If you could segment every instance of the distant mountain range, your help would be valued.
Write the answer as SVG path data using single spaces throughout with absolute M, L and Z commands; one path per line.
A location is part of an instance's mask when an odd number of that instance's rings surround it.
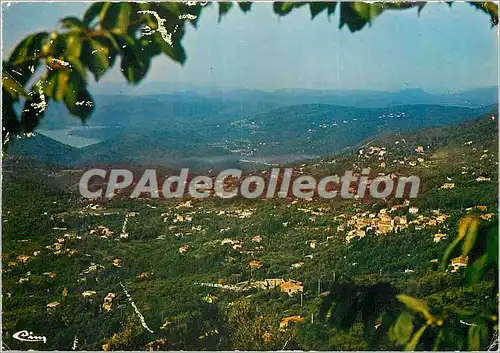
M 243 90 L 239 91 L 212 93 L 208 95 L 211 97 L 215 97 L 219 98 L 224 97 L 235 100 L 250 100 L 279 102 L 282 104 L 297 104 L 320 103 L 349 106 L 361 108 L 377 108 L 398 105 L 433 104 L 474 107 L 478 107 L 497 103 L 498 99 L 498 91 L 497 87 L 489 87 L 448 94 L 432 94 L 420 89 L 407 89 L 394 92 L 390 92 L 366 90 L 353 90 L 349 91 L 335 90 L 306 90 L 298 89 L 278 90 L 273 92 L 253 91 Z
M 188 94 L 133 96 L 115 95 L 97 96 L 96 110 L 86 127 L 77 120 L 69 117 L 62 106 L 52 106 L 35 138 L 16 140 L 7 152 L 14 156 L 31 156 L 43 161 L 69 166 L 108 164 L 159 165 L 171 168 L 187 167 L 206 170 L 233 167 L 248 169 L 257 169 L 269 164 L 279 164 L 340 153 L 357 147 L 364 141 L 391 131 L 399 132 L 412 131 L 431 126 L 443 126 L 465 121 L 499 109 L 495 105 L 476 107 L 427 104 L 393 105 L 381 108 L 368 108 L 318 103 L 320 94 L 316 91 L 304 91 L 286 90 L 271 94 L 249 91 L 235 91 L 226 95 L 212 93 L 210 97 Z M 418 97 L 434 97 L 420 90 L 410 90 L 392 94 L 393 100 L 413 97 L 413 101 L 419 101 Z M 298 97 L 293 105 L 281 104 L 292 97 Z M 353 91 L 347 95 L 337 92 L 338 97 L 354 97 Z M 372 100 L 376 100 L 381 93 L 372 91 Z M 330 92 L 322 98 L 326 101 L 335 95 Z M 367 91 L 358 91 L 359 98 L 367 95 Z M 475 96 L 470 92 L 461 94 L 467 97 Z M 311 99 L 317 103 L 300 103 Z M 384 92 L 386 98 L 392 95 Z
M 410 89 L 394 92 L 359 90 L 346 91 L 290 89 L 272 91 L 240 90 L 198 93 L 189 91 L 164 94 L 148 94 L 148 86 L 155 85 L 146 83 L 141 95 L 112 94 L 102 95 L 94 95 L 95 109 L 87 124 L 93 126 L 120 126 L 129 127 L 156 122 L 170 125 L 173 119 L 195 117 L 208 120 L 226 120 L 231 121 L 237 118 L 248 117 L 274 108 L 308 104 L 323 104 L 359 108 L 382 108 L 406 105 L 435 105 L 477 108 L 498 104 L 498 87 L 489 87 L 448 94 L 431 94 L 419 89 Z M 58 129 L 70 126 L 81 126 L 81 121 L 69 115 L 63 104 L 52 103 L 40 127 L 48 129 Z M 120 92 L 117 86 L 109 92 Z M 155 90 L 160 89 L 156 84 Z
M 371 90 L 326 90 L 304 89 L 283 89 L 271 91 L 251 90 L 247 89 L 220 91 L 197 90 L 175 91 L 166 83 L 149 83 L 143 85 L 139 91 L 133 87 L 122 84 L 109 84 L 94 87 L 96 94 L 105 94 L 109 92 L 119 92 L 126 95 L 162 95 L 166 94 L 170 96 L 194 99 L 206 98 L 247 103 L 270 103 L 274 105 L 309 104 L 318 103 L 368 108 L 385 107 L 395 105 L 426 104 L 432 104 L 477 107 L 498 103 L 498 87 L 494 86 L 467 90 L 451 93 L 431 94 L 419 88 L 406 89 L 394 92 Z

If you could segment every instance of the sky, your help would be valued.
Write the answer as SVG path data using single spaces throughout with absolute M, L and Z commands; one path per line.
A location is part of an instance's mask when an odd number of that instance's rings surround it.
M 418 16 L 417 9 L 398 11 L 386 11 L 360 32 L 352 33 L 346 27 L 339 29 L 338 13 L 330 18 L 324 12 L 312 20 L 307 7 L 297 9 L 285 17 L 274 15 L 271 3 L 255 3 L 251 11 L 245 14 L 235 7 L 219 22 L 216 5 L 205 8 L 197 28 L 189 26 L 183 42 L 188 57 L 183 67 L 164 56 L 156 57 L 146 79 L 135 90 L 154 89 L 191 90 L 221 90 L 244 89 L 270 90 L 288 88 L 322 89 L 364 89 L 394 91 L 410 88 L 421 88 L 429 92 L 453 92 L 498 84 L 498 28 L 491 28 L 488 16 L 464 3 L 455 3 L 451 8 L 443 3 L 429 3 Z M 14 46 L 23 36 L 36 31 L 55 29 L 59 18 L 72 15 L 81 17 L 89 3 L 12 3 L 3 4 L 3 54 L 8 55 Z M 117 68 L 106 74 L 94 90 L 104 90 L 126 84 Z

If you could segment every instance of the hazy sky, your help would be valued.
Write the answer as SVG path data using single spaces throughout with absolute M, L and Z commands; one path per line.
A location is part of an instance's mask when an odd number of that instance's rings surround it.
M 488 16 L 467 4 L 455 3 L 452 8 L 442 3 L 428 4 L 418 17 L 416 9 L 401 11 L 387 11 L 377 18 L 371 26 L 353 34 L 345 27 L 339 30 L 337 14 L 330 19 L 323 13 L 311 21 L 308 7 L 300 8 L 280 19 L 272 12 L 272 3 L 256 3 L 246 15 L 235 7 L 218 23 L 217 6 L 205 8 L 197 29 L 189 26 L 183 41 L 188 57 L 184 67 L 172 62 L 166 56 L 155 58 L 145 83 L 146 87 L 160 81 L 175 89 L 201 88 L 220 89 L 244 88 L 269 90 L 283 88 L 398 90 L 418 87 L 433 92 L 455 91 L 498 84 L 498 29 L 490 27 Z M 3 3 L 3 51 L 7 56 L 17 41 L 30 32 L 55 29 L 58 18 L 70 15 L 81 16 L 89 3 L 10 3 L 10 7 Z M 110 83 L 125 82 L 117 69 L 106 74 L 102 82 Z

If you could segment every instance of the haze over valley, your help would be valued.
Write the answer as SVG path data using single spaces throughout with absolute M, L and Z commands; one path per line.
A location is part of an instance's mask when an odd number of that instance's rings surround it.
M 406 132 L 429 126 L 441 126 L 468 120 L 491 110 L 497 99 L 497 91 L 494 87 L 446 95 L 433 95 L 420 90 L 406 90 L 398 92 L 286 90 L 267 92 L 241 90 L 219 93 L 178 92 L 174 94 L 133 96 L 121 95 L 102 95 L 96 97 L 96 111 L 85 125 L 70 117 L 64 107 L 52 106 L 35 136 L 25 141 L 15 141 L 10 154 L 36 157 L 42 161 L 71 166 L 77 166 L 108 163 L 142 165 L 159 165 L 169 168 L 189 167 L 206 170 L 215 168 L 234 167 L 245 169 L 258 169 L 268 165 L 289 163 L 352 151 L 369 139 L 390 132 Z

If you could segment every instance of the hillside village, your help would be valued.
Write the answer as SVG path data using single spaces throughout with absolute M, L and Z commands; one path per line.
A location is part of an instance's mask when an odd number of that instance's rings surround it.
M 37 206 L 35 222 L 19 223 L 18 219 L 34 211 L 7 200 L 3 220 L 7 236 L 3 254 L 4 318 L 5 332 L 23 329 L 19 324 L 29 318 L 48 321 L 48 327 L 65 321 L 66 328 L 78 324 L 70 319 L 77 312 L 84 316 L 83 322 L 101 327 L 98 320 L 116 320 L 117 324 L 103 335 L 95 330 L 85 344 L 82 328 L 74 330 L 80 346 L 90 349 L 113 349 L 116 337 L 132 327 L 148 347 L 170 347 L 176 330 L 193 324 L 185 315 L 224 309 L 230 317 L 241 302 L 247 300 L 265 318 L 267 327 L 262 335 L 263 343 L 283 345 L 292 335 L 297 343 L 300 329 L 318 322 L 318 305 L 334 285 L 347 277 L 360 281 L 389 281 L 424 296 L 419 282 L 438 278 L 440 282 L 454 286 L 468 265 L 468 257 L 453 257 L 445 272 L 436 270 L 440 255 L 456 235 L 456 223 L 464 215 L 475 215 L 484 222 L 491 222 L 497 217 L 496 194 L 492 192 L 498 181 L 498 157 L 489 140 L 475 141 L 463 137 L 453 146 L 442 140 L 427 143 L 411 140 L 412 135 L 385 137 L 385 143 L 375 142 L 359 149 L 358 153 L 320 159 L 298 164 L 294 170 L 298 174 L 325 172 L 353 168 L 357 171 L 369 166 L 376 175 L 419 175 L 424 184 L 418 198 L 389 199 L 372 202 L 362 199 L 327 201 L 316 198 L 305 200 L 234 200 L 229 202 L 187 199 L 171 201 L 143 199 L 132 200 L 118 197 L 108 201 L 85 200 L 79 197 L 40 193 L 39 198 L 45 200 Z M 221 336 L 222 324 L 212 316 L 197 316 L 201 326 L 192 326 L 199 344 Z M 51 348 L 69 349 L 76 337 L 69 333 L 53 341 Z M 29 312 L 19 304 L 33 295 Z M 492 119 L 481 122 L 496 124 Z M 449 290 L 439 287 L 436 292 Z

